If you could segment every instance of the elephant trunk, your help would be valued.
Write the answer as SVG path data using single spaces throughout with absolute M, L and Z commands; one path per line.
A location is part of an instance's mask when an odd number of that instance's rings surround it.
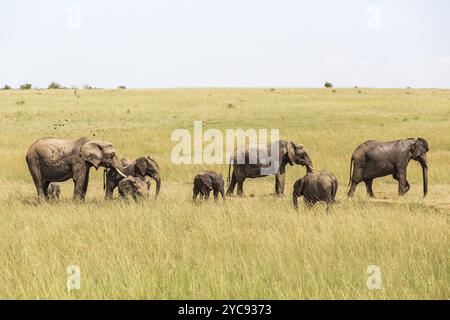
M 426 157 L 424 156 L 420 158 L 419 163 L 420 163 L 422 168 L 423 182 L 423 191 L 424 197 L 426 197 L 428 190 L 428 167 L 426 159 Z
M 305 160 L 305 165 L 307 169 L 307 172 L 310 173 L 314 171 L 312 160 L 310 159 L 309 155 L 306 155 Z
M 151 177 L 155 180 L 156 184 L 156 192 L 155 196 L 156 198 L 159 194 L 161 185 L 161 178 L 159 173 L 152 175 Z

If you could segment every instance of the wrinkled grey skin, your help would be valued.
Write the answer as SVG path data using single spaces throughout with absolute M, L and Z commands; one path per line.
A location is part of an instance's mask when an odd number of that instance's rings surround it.
M 353 197 L 356 186 L 361 182 L 364 181 L 366 185 L 366 190 L 369 197 L 374 197 L 372 186 L 372 182 L 374 178 L 390 175 L 399 182 L 398 193 L 400 196 L 405 194 L 410 188 L 407 178 L 407 167 L 410 160 L 414 160 L 420 163 L 422 168 L 423 182 L 423 193 L 425 198 L 428 191 L 428 168 L 426 154 L 429 149 L 428 142 L 422 138 L 409 138 L 387 142 L 383 142 L 371 140 L 364 143 L 357 147 L 352 156 L 350 166 L 350 178 L 348 196 Z M 353 166 L 353 174 L 352 171 L 352 164 Z
M 228 176 L 229 185 L 227 191 L 227 196 L 232 194 L 237 183 L 237 192 L 238 196 L 243 196 L 243 183 L 246 178 L 254 178 L 267 176 L 269 174 L 261 174 L 261 169 L 269 167 L 269 165 L 262 164 L 259 158 L 256 164 L 250 164 L 247 160 L 249 157 L 249 144 L 236 149 L 230 162 Z M 279 143 L 279 162 L 273 174 L 275 174 L 275 194 L 280 195 L 284 194 L 285 180 L 285 168 L 287 164 L 293 165 L 296 164 L 306 166 L 308 171 L 313 170 L 313 164 L 304 146 L 291 141 L 290 142 L 282 140 L 273 143 Z M 244 152 L 246 161 L 242 164 L 237 164 L 238 154 Z M 257 145 L 253 147 L 259 149 L 262 147 L 267 148 L 269 157 L 271 154 L 271 144 L 265 145 Z M 231 163 L 233 163 L 233 171 L 230 182 L 230 173 Z
M 137 177 L 129 176 L 121 180 L 118 185 L 118 189 L 119 195 L 123 198 L 130 200 L 131 199 L 135 200 L 147 198 L 149 197 L 149 191 L 151 184 L 150 182 L 145 180 L 145 177 Z
M 53 182 L 51 183 L 50 183 L 47 189 L 48 198 L 51 200 L 55 200 L 59 199 L 60 195 L 60 187 L 57 183 Z
M 320 201 L 327 203 L 327 208 L 335 202 L 335 198 L 338 186 L 337 178 L 330 172 L 325 170 L 309 172 L 306 175 L 295 182 L 293 190 L 293 204 L 296 209 L 298 206 L 297 198 L 303 196 L 306 204 L 311 206 Z
M 51 182 L 61 182 L 72 178 L 74 182 L 74 191 L 73 196 L 75 199 L 84 200 L 87 192 L 90 168 L 94 166 L 97 170 L 100 165 L 107 168 L 121 169 L 121 164 L 117 157 L 112 143 L 101 141 L 91 141 L 86 138 L 82 138 L 75 140 L 68 140 L 49 137 L 40 139 L 33 143 L 29 148 L 26 156 L 26 160 L 40 199 L 48 199 L 47 188 Z
M 123 167 L 121 171 L 127 176 L 131 176 L 135 177 L 144 178 L 146 176 L 150 177 L 155 180 L 156 184 L 156 192 L 155 197 L 159 195 L 161 184 L 161 179 L 160 174 L 159 167 L 155 160 L 148 156 L 146 157 L 143 156 L 136 159 L 129 160 L 122 158 L 121 161 Z M 105 169 L 104 174 L 104 179 L 105 199 L 112 199 L 114 190 L 118 185 L 119 183 L 124 177 L 117 173 L 115 170 Z
M 224 180 L 222 175 L 217 173 L 213 171 L 202 171 L 195 176 L 193 184 L 193 200 L 195 201 L 198 195 L 200 194 L 200 199 L 205 199 L 205 200 L 209 199 L 210 192 L 213 191 L 214 199 L 217 202 L 219 193 L 220 193 L 224 201 L 225 199 L 224 184 Z

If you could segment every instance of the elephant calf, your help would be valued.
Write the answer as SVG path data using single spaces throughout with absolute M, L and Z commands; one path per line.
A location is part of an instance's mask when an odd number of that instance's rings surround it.
M 195 201 L 198 195 L 200 194 L 200 198 L 209 199 L 210 192 L 213 191 L 214 199 L 217 202 L 219 193 L 225 201 L 224 186 L 224 180 L 222 175 L 217 173 L 213 171 L 202 171 L 195 176 L 193 184 L 193 200 Z
M 47 188 L 47 194 L 48 199 L 52 200 L 56 200 L 59 199 L 60 195 L 60 186 L 56 183 L 53 182 L 49 184 Z
M 142 178 L 138 177 L 129 176 L 123 179 L 119 182 L 118 187 L 119 195 L 123 198 L 136 200 L 149 197 L 149 191 L 151 183 Z
M 324 201 L 327 205 L 327 209 L 335 202 L 335 198 L 338 186 L 337 178 L 331 172 L 324 170 L 308 172 L 306 175 L 295 182 L 293 192 L 293 204 L 296 209 L 298 206 L 297 197 L 303 196 L 306 203 L 310 206 L 319 201 Z
M 145 179 L 145 175 L 155 180 L 156 183 L 155 198 L 159 193 L 161 185 L 161 180 L 159 167 L 155 160 L 148 156 L 143 156 L 136 159 L 130 160 L 123 158 L 120 160 L 122 164 L 122 172 L 127 176 L 131 176 L 146 180 Z M 105 169 L 103 179 L 104 177 L 104 183 L 105 195 L 106 199 L 110 199 L 113 197 L 113 193 L 114 189 L 118 186 L 120 181 L 125 177 L 117 172 L 116 170 Z

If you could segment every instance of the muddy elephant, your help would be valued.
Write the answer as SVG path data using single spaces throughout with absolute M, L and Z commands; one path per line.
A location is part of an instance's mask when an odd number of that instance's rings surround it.
M 118 190 L 119 194 L 122 198 L 135 200 L 147 198 L 149 197 L 149 191 L 151 183 L 145 180 L 145 177 L 137 177 L 129 176 L 121 180 L 118 185 Z
M 60 195 L 60 187 L 57 183 L 53 182 L 52 183 L 51 182 L 47 188 L 47 192 L 48 198 L 52 200 L 56 200 L 59 199 Z
M 200 199 L 205 199 L 205 200 L 209 199 L 210 194 L 211 190 L 213 192 L 214 200 L 217 201 L 219 192 L 225 201 L 224 183 L 225 185 L 224 180 L 222 174 L 219 174 L 213 171 L 202 171 L 195 176 L 193 184 L 193 200 L 195 201 L 198 195 L 200 195 Z
M 114 147 L 111 143 L 103 141 L 92 141 L 86 138 L 82 138 L 75 140 L 68 140 L 56 138 L 42 138 L 33 143 L 29 148 L 26 156 L 26 160 L 31 175 L 35 184 L 39 198 L 48 199 L 48 187 L 51 182 L 61 182 L 72 178 L 74 182 L 74 198 L 84 200 L 87 192 L 90 168 L 93 166 L 97 169 L 101 166 L 113 169 L 119 174 L 123 174 L 120 170 L 122 166 L 116 155 Z
M 127 176 L 143 178 L 147 176 L 155 180 L 156 184 L 156 191 L 155 198 L 159 194 L 161 186 L 161 179 L 159 167 L 155 160 L 148 156 L 143 156 L 136 159 L 128 160 L 123 158 L 121 159 L 122 167 L 122 172 Z M 114 190 L 117 187 L 119 183 L 124 177 L 116 172 L 115 170 L 105 169 L 104 174 L 104 183 L 105 195 L 106 199 L 112 199 Z
M 428 191 L 428 167 L 426 154 L 429 150 L 429 144 L 424 138 L 411 138 L 386 142 L 370 140 L 365 142 L 357 147 L 352 156 L 350 164 L 350 176 L 348 196 L 353 197 L 356 187 L 360 182 L 364 181 L 366 186 L 366 190 L 369 197 L 374 197 L 372 183 L 374 178 L 392 175 L 394 179 L 398 181 L 398 193 L 400 196 L 405 194 L 410 188 L 407 178 L 407 167 L 410 160 L 418 161 L 422 168 L 423 184 L 423 195 L 426 196 Z
M 315 171 L 315 170 L 306 174 L 306 175 L 295 182 L 293 190 L 293 204 L 296 209 L 298 206 L 297 198 L 303 196 L 306 204 L 310 206 L 314 205 L 317 201 L 322 201 L 326 203 L 328 209 L 330 205 L 335 204 L 335 198 L 338 186 L 338 179 L 330 172 L 325 170 Z
M 275 175 L 275 192 L 278 196 L 284 193 L 285 181 L 285 168 L 287 164 L 291 165 L 298 164 L 306 167 L 308 172 L 313 170 L 313 164 L 304 146 L 291 141 L 278 140 L 270 144 L 249 144 L 236 148 L 230 160 L 228 175 L 229 185 L 227 191 L 227 196 L 232 194 L 237 183 L 237 195 L 243 196 L 243 184 L 246 178 L 252 178 L 263 177 L 269 175 Z M 272 151 L 275 144 L 278 149 L 278 153 L 272 157 Z M 233 165 L 233 171 L 230 182 L 230 173 L 231 165 Z M 268 156 L 264 161 L 264 155 Z

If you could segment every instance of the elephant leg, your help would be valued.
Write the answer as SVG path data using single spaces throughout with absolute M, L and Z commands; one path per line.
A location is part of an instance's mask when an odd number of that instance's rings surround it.
M 284 174 L 277 173 L 275 176 L 275 191 L 276 195 L 283 195 L 284 191 L 285 183 L 285 174 L 283 173 Z
M 352 180 L 351 183 L 348 193 L 348 197 L 353 197 L 356 187 L 359 183 L 360 182 L 356 182 Z
M 373 182 L 373 179 L 368 179 L 364 181 L 366 185 L 366 189 L 367 193 L 370 198 L 375 198 L 375 196 L 373 192 L 372 186 Z
M 409 191 L 410 190 L 410 186 L 409 182 L 405 179 L 406 184 L 405 189 L 406 187 L 405 192 L 405 193 Z
M 114 190 L 117 186 L 117 184 L 113 181 L 106 178 L 105 193 L 105 199 L 111 199 L 113 198 L 113 194 Z
M 209 199 L 210 194 L 210 190 L 205 190 L 205 192 L 204 199 L 207 200 Z
M 354 169 L 353 173 L 351 177 L 351 182 L 350 187 L 348 193 L 348 197 L 353 197 L 356 187 L 362 180 L 363 182 L 363 169 L 354 165 Z
M 73 198 L 79 200 L 84 200 L 86 195 L 85 192 L 87 188 L 88 181 L 84 181 L 87 179 L 88 174 L 87 170 L 83 171 L 79 170 L 81 171 L 79 172 L 74 173 L 74 179 L 73 177 L 74 185 L 74 189 Z
M 403 172 L 403 169 L 402 171 L 398 173 L 399 188 L 398 190 L 399 196 L 401 196 L 405 194 L 409 189 L 409 184 L 407 181 L 406 176 L 406 172 Z
M 83 192 L 83 196 L 84 198 L 87 193 L 88 186 L 89 182 L 89 175 L 90 174 L 86 173 L 84 181 L 82 190 Z
M 47 200 L 51 199 L 50 198 L 48 191 L 48 186 L 49 188 L 50 183 L 49 181 L 45 181 L 43 185 L 43 189 L 45 198 Z
M 297 199 L 298 197 L 296 193 L 297 192 L 293 192 L 292 197 L 294 209 L 295 207 L 297 210 L 298 206 L 298 199 Z
M 198 197 L 199 192 L 195 187 L 193 190 L 193 201 L 196 201 L 197 195 Z
M 226 195 L 229 196 L 233 194 L 234 190 L 235 187 L 237 182 L 234 171 L 233 172 L 232 177 L 229 185 L 227 189 Z
M 46 196 L 44 192 L 44 182 L 42 178 L 40 170 L 30 162 L 27 161 L 28 165 L 31 176 L 35 185 L 38 196 L 40 199 L 44 199 Z
M 243 195 L 243 185 L 245 178 L 239 178 L 241 179 L 237 180 L 237 193 L 239 197 L 242 197 Z
M 214 190 L 213 193 L 214 199 L 217 203 L 218 200 L 219 190 Z

